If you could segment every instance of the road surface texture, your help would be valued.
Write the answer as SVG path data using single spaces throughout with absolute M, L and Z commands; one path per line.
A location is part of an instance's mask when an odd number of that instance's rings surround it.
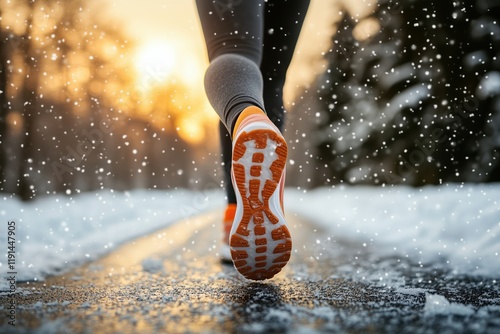
M 460 276 L 447 269 L 445 264 L 421 265 L 406 258 L 377 256 L 377 250 L 352 241 L 336 239 L 325 231 L 293 215 L 287 215 L 294 242 L 292 260 L 277 277 L 267 281 L 253 282 L 242 278 L 231 265 L 221 264 L 216 255 L 220 236 L 220 213 L 212 213 L 179 222 L 153 234 L 127 243 L 103 258 L 57 277 L 51 277 L 42 282 L 31 282 L 18 285 L 18 291 L 15 328 L 9 324 L 6 316 L 0 318 L 0 332 L 7 333 L 209 333 L 327 333 L 332 332 L 355 333 L 500 333 L 500 291 L 497 279 Z

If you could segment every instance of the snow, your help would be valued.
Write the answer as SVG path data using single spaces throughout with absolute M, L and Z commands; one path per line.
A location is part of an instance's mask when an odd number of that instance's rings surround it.
M 334 189 L 321 188 L 303 193 L 295 191 L 288 194 L 288 208 L 292 208 L 298 214 L 326 228 L 336 237 L 349 239 L 359 243 L 360 247 L 373 246 L 380 252 L 398 254 L 409 258 L 416 263 L 429 263 L 446 260 L 453 270 L 460 274 L 484 275 L 498 278 L 500 270 L 500 184 L 483 184 L 449 185 L 414 188 L 402 186 L 392 187 L 342 187 Z
M 370 246 L 380 252 L 385 252 L 409 257 L 412 261 L 426 263 L 447 261 L 448 265 L 458 273 L 498 277 L 500 272 L 500 184 L 480 184 L 458 185 L 446 185 L 415 188 L 401 186 L 387 187 L 357 187 L 341 186 L 308 190 L 287 189 L 285 193 L 285 204 L 288 214 L 297 214 L 325 228 L 332 238 L 348 239 L 362 247 Z M 224 194 L 220 190 L 200 192 L 182 189 L 169 191 L 136 190 L 127 192 L 116 192 L 109 190 L 71 196 L 49 196 L 26 204 L 16 198 L 4 197 L 1 201 L 0 215 L 3 222 L 16 221 L 16 262 L 17 280 L 42 280 L 48 275 L 61 273 L 87 261 L 92 261 L 127 241 L 153 232 L 190 216 L 224 208 Z M 142 261 L 143 270 L 153 272 L 163 270 L 161 261 L 152 258 Z M 4 250 L 0 265 L 2 275 L 7 276 L 7 252 Z M 318 243 L 318 255 L 328 252 L 328 243 Z M 1 236 L 1 245 L 7 245 L 5 222 Z M 7 289 L 7 281 L 3 279 L 0 288 Z
M 172 223 L 223 205 L 223 192 L 195 192 L 187 190 L 159 191 L 136 190 L 129 192 L 116 192 L 109 190 L 77 195 L 73 197 L 63 196 L 50 196 L 28 203 L 23 202 L 16 198 L 0 198 L 0 216 L 3 222 L 15 221 L 16 254 L 15 267 L 17 280 L 42 280 L 45 276 L 62 272 L 84 262 L 93 260 L 115 248 L 128 240 L 151 233 Z M 0 272 L 6 277 L 7 268 L 7 226 L 6 222 L 0 235 L 0 243 L 5 250 L 0 261 Z M 154 261 L 148 260 L 142 265 L 153 271 Z M 2 280 L 0 289 L 6 287 L 6 281 Z
M 391 116 L 396 115 L 401 109 L 406 108 L 416 108 L 421 100 L 423 100 L 432 93 L 429 87 L 423 84 L 417 84 L 410 87 L 395 95 L 393 99 L 388 103 L 386 113 Z
M 481 99 L 485 99 L 491 97 L 497 96 L 500 92 L 500 72 L 493 71 L 490 72 L 482 78 L 478 86 L 476 91 L 476 95 Z
M 453 314 L 467 316 L 475 313 L 474 307 L 457 303 L 451 303 L 443 296 L 435 294 L 426 294 L 426 300 L 424 308 L 424 316 L 433 316 L 437 314 Z

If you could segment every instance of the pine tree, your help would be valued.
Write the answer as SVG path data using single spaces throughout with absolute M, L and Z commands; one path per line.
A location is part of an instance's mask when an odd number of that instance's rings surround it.
M 500 101 L 499 46 L 500 28 L 497 21 L 499 4 L 489 1 L 440 2 L 433 0 L 415 0 L 403 2 L 381 0 L 370 18 L 378 22 L 381 29 L 371 38 L 360 42 L 353 41 L 352 31 L 356 28 L 356 23 L 346 15 L 332 41 L 332 51 L 326 56 L 330 69 L 320 81 L 322 110 L 327 113 L 328 122 L 319 127 L 319 164 L 329 164 L 333 180 L 354 183 L 402 183 L 416 185 L 454 181 L 494 181 L 499 179 L 498 169 Z M 343 57 L 346 44 L 350 49 L 349 57 Z

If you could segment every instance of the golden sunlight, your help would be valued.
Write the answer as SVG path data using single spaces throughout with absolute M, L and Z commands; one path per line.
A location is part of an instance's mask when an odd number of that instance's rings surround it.
M 218 115 L 212 111 L 204 92 L 203 79 L 206 63 L 203 55 L 193 51 L 191 46 L 179 40 L 157 39 L 145 42 L 139 46 L 133 59 L 136 72 L 136 79 L 140 102 L 135 109 L 135 113 L 143 117 L 159 128 L 163 128 L 170 124 L 174 125 L 177 133 L 184 141 L 192 145 L 199 145 L 212 138 L 207 138 L 207 129 L 217 125 Z
M 139 48 L 135 60 L 135 65 L 139 82 L 142 88 L 147 90 L 153 86 L 157 86 L 166 83 L 176 65 L 177 58 L 176 60 L 175 46 L 164 41 L 151 41 Z
M 205 131 L 203 127 L 203 123 L 195 116 L 187 116 L 179 118 L 177 125 L 177 130 L 180 136 L 186 141 L 192 144 L 199 144 L 205 137 Z

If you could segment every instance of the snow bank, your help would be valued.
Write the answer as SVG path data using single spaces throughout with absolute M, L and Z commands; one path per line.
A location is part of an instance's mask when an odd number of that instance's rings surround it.
M 429 263 L 446 260 L 452 269 L 460 273 L 500 277 L 500 184 L 477 184 L 475 185 L 456 185 L 430 186 L 416 189 L 408 187 L 352 187 L 322 188 L 310 191 L 289 191 L 285 199 L 287 208 L 308 219 L 324 226 L 334 237 L 348 239 L 361 244 L 374 245 L 377 251 L 390 252 L 408 257 L 416 262 Z
M 15 221 L 16 252 L 15 267 L 17 280 L 38 280 L 49 274 L 54 274 L 72 267 L 85 261 L 92 260 L 130 239 L 153 232 L 181 219 L 220 207 L 224 204 L 222 192 L 195 192 L 187 190 L 165 191 L 155 191 L 137 190 L 129 192 L 116 192 L 109 190 L 92 193 L 87 193 L 74 196 L 49 196 L 27 204 L 15 198 L 0 198 L 0 218 L 2 222 L 0 236 L 0 272 L 3 278 L 8 271 L 7 264 L 7 221 Z M 5 280 L 1 280 L 0 288 L 5 288 Z

